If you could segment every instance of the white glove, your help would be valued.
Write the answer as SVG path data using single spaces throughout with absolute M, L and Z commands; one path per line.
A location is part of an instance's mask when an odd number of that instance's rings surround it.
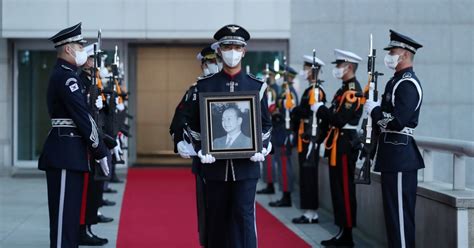
M 262 156 L 263 154 L 265 158 L 271 151 L 272 149 L 272 144 L 270 141 L 267 147 L 268 148 L 263 148 L 261 154 L 262 152 Z
M 103 107 L 103 102 L 102 97 L 103 96 L 99 95 L 96 100 L 95 103 L 96 108 L 99 110 L 101 110 Z
M 179 155 L 183 158 L 188 159 L 190 158 L 190 154 L 184 142 L 185 141 L 181 141 L 177 143 L 177 148 Z
M 375 102 L 371 100 L 367 99 L 366 103 L 364 105 L 364 112 L 366 115 L 370 115 L 372 111 L 375 107 L 380 106 L 380 100 L 376 102 Z
M 325 104 L 321 102 L 316 102 L 318 103 L 315 103 L 311 105 L 311 109 L 312 111 L 317 113 L 318 109 Z
M 270 141 L 267 148 L 263 148 L 261 152 L 258 152 L 253 155 L 250 159 L 251 161 L 256 162 L 261 162 L 265 161 L 265 157 L 269 154 L 272 148 L 272 145 Z
M 210 164 L 215 162 L 216 161 L 215 157 L 209 154 L 203 155 L 201 150 L 199 150 L 198 155 L 198 156 L 203 164 Z
M 120 161 L 122 160 L 121 157 L 122 152 L 121 151 L 120 145 L 118 143 L 118 145 L 114 147 L 111 151 L 112 154 L 114 154 L 116 161 Z
M 262 152 L 258 152 L 253 155 L 250 159 L 252 162 L 263 162 L 265 160 L 265 156 L 263 154 L 264 150 L 266 151 L 265 147 L 264 149 L 263 147 Z
M 110 172 L 109 173 L 109 168 L 107 160 L 107 157 L 104 157 L 98 161 L 100 164 L 100 166 L 105 176 L 108 176 Z

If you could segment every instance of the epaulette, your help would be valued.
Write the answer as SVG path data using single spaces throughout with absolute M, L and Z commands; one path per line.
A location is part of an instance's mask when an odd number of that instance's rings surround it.
M 66 70 L 68 70 L 74 72 L 74 70 L 64 65 L 61 65 L 62 68 Z
M 403 78 L 411 78 L 412 77 L 412 73 L 410 72 L 405 72 L 402 77 Z
M 264 81 L 251 74 L 247 74 L 247 76 L 263 84 L 264 83 L 266 83 Z
M 200 76 L 196 79 L 199 81 L 212 77 L 213 76 L 217 74 L 214 73 L 212 74 L 211 74 L 204 76 Z

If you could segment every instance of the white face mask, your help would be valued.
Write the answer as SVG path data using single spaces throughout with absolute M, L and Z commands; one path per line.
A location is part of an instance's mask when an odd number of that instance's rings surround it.
M 237 66 L 241 60 L 243 53 L 242 51 L 236 51 L 232 49 L 233 50 L 226 51 L 222 51 L 222 58 L 225 64 L 230 67 L 233 68 Z
M 204 68 L 203 71 L 203 76 L 209 76 L 207 75 L 211 74 L 208 68 Z
M 74 50 L 75 52 L 75 61 L 77 66 L 81 66 L 85 64 L 87 60 L 88 56 L 87 57 L 87 52 L 83 50 L 82 51 L 78 51 Z
M 107 68 L 103 67 L 104 68 L 101 68 L 99 72 L 100 78 L 104 78 L 108 77 L 109 72 Z
M 332 71 L 333 75 L 336 79 L 342 79 L 345 73 L 345 71 L 346 67 L 338 68 L 337 67 L 332 69 L 334 70 Z
M 208 72 L 211 74 L 214 74 L 220 71 L 218 65 L 214 63 L 206 63 Z
M 218 69 L 220 72 L 223 68 L 223 63 L 221 62 L 217 62 Z
M 386 67 L 392 70 L 396 70 L 395 69 L 399 62 L 399 59 L 400 55 L 394 55 L 386 54 L 384 58 L 384 63 Z

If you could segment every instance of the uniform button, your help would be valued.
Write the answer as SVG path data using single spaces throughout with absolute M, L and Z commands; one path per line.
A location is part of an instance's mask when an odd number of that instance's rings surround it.
M 393 143 L 398 144 L 398 141 L 394 140 L 396 141 Z
M 74 135 L 71 131 L 70 136 L 74 136 Z

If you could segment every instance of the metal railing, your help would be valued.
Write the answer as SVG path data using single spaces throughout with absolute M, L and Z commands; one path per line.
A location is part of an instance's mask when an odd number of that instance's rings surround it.
M 453 190 L 465 190 L 466 186 L 466 157 L 474 157 L 474 141 L 469 141 L 450 139 L 438 138 L 422 136 L 415 136 L 415 139 L 423 156 L 425 164 L 425 168 L 423 171 L 423 182 L 429 182 L 434 180 L 433 151 L 444 153 L 452 154 L 453 160 Z

